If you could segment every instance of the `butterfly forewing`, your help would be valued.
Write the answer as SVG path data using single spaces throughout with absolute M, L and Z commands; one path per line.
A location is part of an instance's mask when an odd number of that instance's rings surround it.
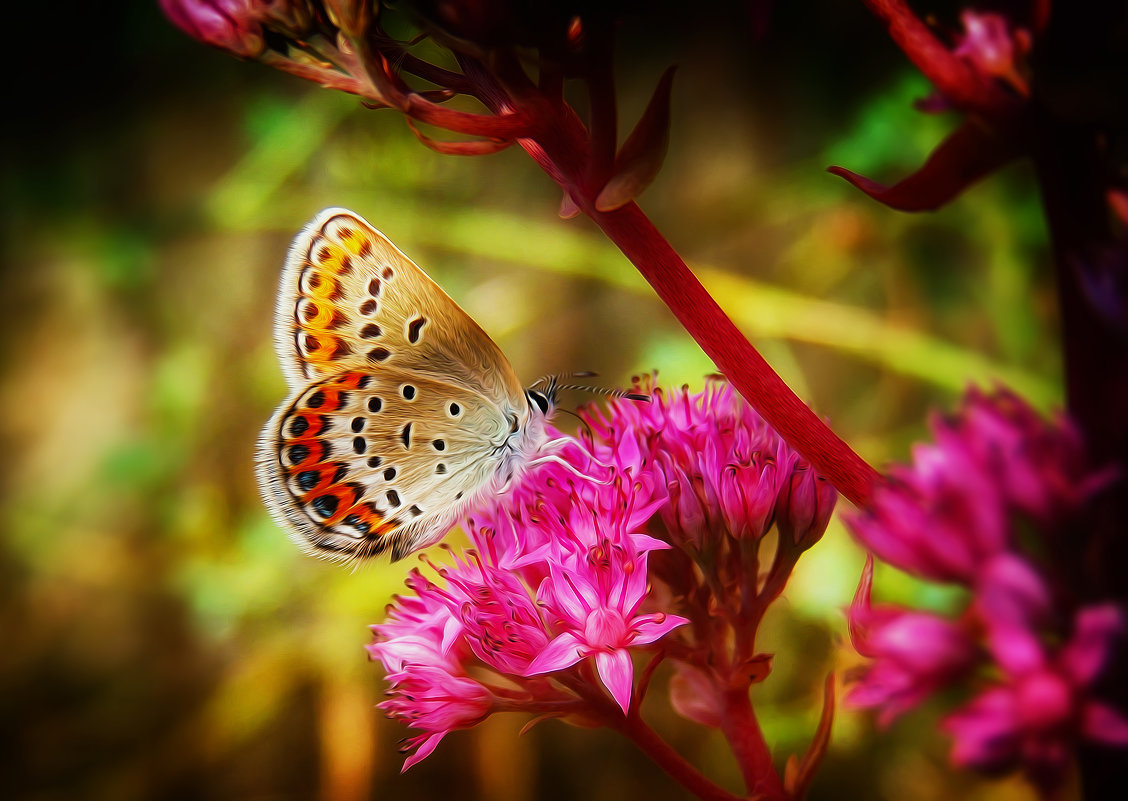
M 396 558 L 438 540 L 479 493 L 501 482 L 505 442 L 528 418 L 528 406 L 513 370 L 498 347 L 427 275 L 366 222 L 351 212 L 332 208 L 320 214 L 295 240 L 284 271 L 275 322 L 276 346 L 292 393 L 267 424 L 260 442 L 258 468 L 260 487 L 271 511 L 303 548 L 325 557 L 346 561 L 389 552 Z
M 510 365 L 496 344 L 437 284 L 371 225 L 350 211 L 331 208 L 319 214 L 296 239 L 284 270 L 276 316 L 276 346 L 291 388 L 350 369 L 396 369 L 424 374 L 481 392 L 485 397 L 517 407 L 524 392 Z

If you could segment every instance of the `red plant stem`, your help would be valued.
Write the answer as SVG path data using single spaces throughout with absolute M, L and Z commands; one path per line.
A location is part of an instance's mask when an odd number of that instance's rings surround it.
M 620 715 L 616 723 L 610 724 L 628 738 L 649 758 L 672 778 L 702 801 L 740 801 L 739 797 L 714 784 L 689 763 L 643 721 L 640 715 L 633 713 L 624 718 Z
M 644 722 L 638 709 L 639 699 L 633 697 L 629 714 L 624 716 L 620 708 L 601 690 L 596 688 L 599 682 L 589 664 L 582 664 L 570 672 L 557 676 L 558 681 L 577 695 L 587 707 L 588 714 L 602 721 L 605 726 L 618 731 L 629 739 L 649 758 L 672 778 L 703 801 L 741 801 L 738 797 L 717 786 L 702 774 Z
M 519 111 L 510 115 L 522 120 L 539 120 L 541 129 L 532 137 L 520 139 L 519 143 L 621 250 L 647 280 L 693 338 L 740 393 L 779 434 L 856 506 L 867 507 L 880 476 L 796 396 L 727 316 L 664 237 L 634 202 L 610 212 L 598 212 L 594 204 L 603 177 L 591 175 L 589 168 L 593 144 L 581 121 L 566 104 L 535 96 L 522 96 Z M 487 106 L 497 114 L 508 106 L 491 77 L 472 59 L 462 60 L 467 76 L 478 85 Z
M 879 475 L 800 400 L 735 326 L 679 256 L 634 202 L 612 212 L 600 212 L 585 202 L 580 205 L 632 262 L 699 345 L 741 394 L 777 432 L 856 506 L 867 507 Z
M 738 763 L 750 797 L 772 800 L 786 798 L 786 793 L 772 763 L 771 755 L 759 726 L 749 697 L 747 684 L 724 692 L 723 714 L 721 729 L 727 740 Z

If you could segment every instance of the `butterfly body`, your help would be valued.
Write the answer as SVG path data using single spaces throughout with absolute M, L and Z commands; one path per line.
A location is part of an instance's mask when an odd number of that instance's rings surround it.
M 275 317 L 275 344 L 290 391 L 260 436 L 257 469 L 260 489 L 271 512 L 304 550 L 331 559 L 347 562 L 387 552 L 395 559 L 438 541 L 483 495 L 501 492 L 542 452 L 548 440 L 545 426 L 554 404 L 553 395 L 524 389 L 500 349 L 464 311 L 415 264 L 362 218 L 344 209 L 328 209 L 316 217 L 296 238 L 283 271 Z

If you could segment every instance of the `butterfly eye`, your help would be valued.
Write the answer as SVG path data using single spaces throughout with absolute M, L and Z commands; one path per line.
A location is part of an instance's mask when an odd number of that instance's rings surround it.
M 526 392 L 527 397 L 539 408 L 542 414 L 547 414 L 549 409 L 549 402 L 547 397 L 543 393 L 536 391 L 530 390 Z

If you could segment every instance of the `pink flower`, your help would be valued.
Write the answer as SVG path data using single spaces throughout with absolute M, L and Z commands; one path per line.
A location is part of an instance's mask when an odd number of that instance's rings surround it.
M 1003 645 L 995 641 L 995 647 L 1013 652 L 1001 662 L 1004 667 L 1001 681 L 992 682 L 989 687 L 945 720 L 944 727 L 954 738 L 952 757 L 954 764 L 994 772 L 1022 767 L 1036 784 L 1048 792 L 1061 782 L 1079 739 L 1121 748 L 1128 746 L 1128 718 L 1092 696 L 1091 688 L 1107 660 L 1112 643 L 1122 636 L 1125 628 L 1122 612 L 1112 604 L 1082 608 L 1075 617 L 1072 637 L 1057 650 L 1033 638 L 1020 651 L 1022 658 L 1015 659 L 1013 630 Z
M 1000 79 L 1008 84 L 1023 96 L 1029 95 L 1029 84 L 1022 74 L 1025 69 L 1023 61 L 1032 44 L 1030 34 L 1021 28 L 1013 30 L 1008 20 L 1000 14 L 964 10 L 960 15 L 965 31 L 953 53 L 966 60 L 982 73 Z
M 567 668 L 588 657 L 593 657 L 599 677 L 625 714 L 629 709 L 633 684 L 633 668 L 628 647 L 653 643 L 675 628 L 688 622 L 685 618 L 660 612 L 642 615 L 636 614 L 647 593 L 647 554 L 650 549 L 669 547 L 644 535 L 611 539 L 586 549 L 578 549 L 550 563 L 551 578 L 540 584 L 537 600 L 553 618 L 560 632 L 529 666 L 528 675 L 553 672 Z
M 211 45 L 245 57 L 256 57 L 265 47 L 260 24 L 253 0 L 160 0 L 161 8 L 170 20 L 189 35 Z
M 837 500 L 837 493 L 832 485 L 824 478 L 816 473 L 804 459 L 796 462 L 790 475 L 781 487 L 776 501 L 774 521 L 782 537 L 805 549 L 815 544 L 825 531 Z
M 453 730 L 472 727 L 489 715 L 493 705 L 492 695 L 488 689 L 478 682 L 464 675 L 458 675 L 441 666 L 408 664 L 402 671 L 388 673 L 387 679 L 390 683 L 389 698 L 377 706 L 393 718 L 403 720 L 413 727 L 425 732 L 406 741 L 402 749 L 404 753 L 414 750 L 405 760 L 401 770 L 406 770 L 430 754 L 447 733 Z
M 771 526 L 780 492 L 791 483 L 794 471 L 807 472 L 805 463 L 800 468 L 798 456 L 724 380 L 713 378 L 702 393 L 690 394 L 686 389 L 667 391 L 645 385 L 638 390 L 653 395 L 649 404 L 618 400 L 609 404 L 606 414 L 592 407 L 581 412 L 594 434 L 593 452 L 602 462 L 612 458 L 638 476 L 652 470 L 657 482 L 668 490 L 669 502 L 659 510 L 671 542 L 689 544 L 699 549 L 724 537 L 760 539 Z M 803 491 L 804 508 L 788 513 L 787 521 L 804 519 L 808 526 L 824 526 L 833 506 L 833 490 L 824 482 L 818 493 Z
M 1003 390 L 989 397 L 973 389 L 968 393 L 960 411 L 950 420 L 935 418 L 932 424 L 936 444 L 916 446 L 913 466 L 892 468 L 889 482 L 876 491 L 872 507 L 867 512 L 847 516 L 845 521 L 856 537 L 879 558 L 906 571 L 931 580 L 974 585 L 978 571 L 994 557 L 1012 546 L 1020 516 L 1046 528 L 1065 518 L 1107 481 L 1107 475 L 1088 472 L 1077 433 L 1063 421 L 1048 423 L 1015 394 Z
M 879 710 L 878 721 L 884 727 L 897 717 L 938 691 L 967 675 L 980 658 L 980 648 L 967 624 L 948 620 L 937 615 L 887 605 L 872 607 L 870 600 L 873 571 L 873 557 L 868 557 L 861 581 L 848 615 L 852 643 L 859 653 L 874 660 L 865 670 L 860 681 L 852 688 L 846 699 L 848 705 L 859 708 L 875 708 Z
M 652 497 L 645 484 L 612 470 L 612 480 L 585 479 L 581 469 L 597 469 L 572 440 L 558 451 L 575 469 L 551 461 L 533 470 L 523 485 L 475 515 L 469 529 L 476 548 L 458 555 L 451 566 L 430 566 L 442 581 L 435 584 L 414 570 L 406 582 L 415 595 L 395 599 L 386 622 L 373 628 L 377 638 L 368 651 L 385 665 L 391 685 L 383 710 L 423 732 L 407 743 L 414 751 L 405 768 L 425 757 L 449 731 L 475 725 L 492 712 L 511 709 L 588 721 L 605 718 L 606 707 L 591 708 L 590 694 L 577 692 L 578 684 L 590 682 L 592 694 L 605 687 L 625 713 L 635 684 L 630 650 L 652 644 L 685 620 L 662 612 L 638 614 L 648 595 L 647 553 L 669 546 L 640 532 L 665 496 Z M 601 685 L 582 671 L 571 671 L 567 682 L 550 682 L 546 676 L 566 670 L 592 656 Z
M 883 724 L 936 692 L 974 679 L 987 687 L 946 719 L 945 728 L 953 737 L 952 762 L 993 772 L 1021 767 L 1045 793 L 1059 785 L 1080 740 L 1128 746 L 1128 719 L 1094 697 L 1095 685 L 1114 642 L 1126 630 L 1121 610 L 1112 605 L 1088 606 L 1064 616 L 1038 560 L 1044 559 L 1045 545 L 1067 534 L 1092 495 L 1107 486 L 1113 474 L 1088 468 L 1081 440 L 1067 421 L 1045 421 L 1016 395 L 1003 391 L 989 397 L 972 390 L 954 417 L 933 422 L 936 444 L 914 449 L 914 465 L 895 471 L 893 483 L 877 492 L 873 509 L 846 521 L 857 536 L 883 560 L 928 579 L 958 582 L 969 590 L 969 600 L 958 620 L 902 609 L 870 607 L 871 557 L 850 612 L 851 636 L 859 652 L 874 659 L 848 698 L 853 705 L 878 708 Z
M 439 571 L 448 581 L 449 593 L 444 593 L 452 614 L 460 620 L 463 639 L 477 658 L 485 664 L 503 674 L 525 675 L 532 661 L 545 649 L 549 639 L 541 614 L 534 604 L 525 585 L 511 572 L 483 562 L 472 550 L 466 554 L 474 563 L 460 562 L 457 569 Z
M 406 722 L 423 733 L 407 741 L 404 751 L 415 750 L 405 761 L 403 770 L 425 758 L 449 731 L 474 726 L 488 715 L 493 704 L 492 695 L 486 687 L 466 675 L 462 662 L 467 649 L 460 637 L 461 628 L 446 606 L 436 602 L 440 599 L 438 587 L 426 581 L 418 571 L 413 571 L 407 583 L 418 594 L 414 597 L 400 598 L 390 607 L 388 621 L 372 628 L 378 640 L 367 647 L 370 657 L 383 663 L 390 685 L 388 700 L 379 705 L 389 716 Z

